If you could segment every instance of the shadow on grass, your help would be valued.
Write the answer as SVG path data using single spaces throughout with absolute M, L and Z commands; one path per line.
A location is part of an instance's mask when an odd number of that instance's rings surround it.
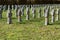
M 31 22 L 40 22 L 44 20 L 41 18 L 38 18 L 29 20 Z
M 16 24 L 32 24 L 30 22 L 25 20 L 26 21 L 16 22 Z
M 52 24 L 47 24 L 50 25 L 54 25 Z
M 48 25 L 60 25 L 60 21 L 57 21 L 53 23 L 49 23 Z
M 53 24 L 57 25 L 60 25 L 60 21 L 58 21 Z

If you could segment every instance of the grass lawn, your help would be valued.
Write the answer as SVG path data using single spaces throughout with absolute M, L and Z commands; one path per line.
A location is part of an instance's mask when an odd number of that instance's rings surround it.
M 28 21 L 25 20 L 25 16 L 23 17 L 22 18 L 23 21 L 20 23 L 17 22 L 17 17 L 16 19 L 15 14 L 13 14 L 12 19 L 12 24 L 7 24 L 6 19 L 7 21 L 6 12 L 3 12 L 3 17 L 4 18 L 0 19 L 0 40 L 60 40 L 60 21 L 55 22 L 53 25 L 49 25 L 45 26 L 44 23 L 44 17 L 40 18 L 34 18 L 36 19 L 30 18 L 30 20 Z M 31 15 L 31 17 L 32 17 L 32 16 Z

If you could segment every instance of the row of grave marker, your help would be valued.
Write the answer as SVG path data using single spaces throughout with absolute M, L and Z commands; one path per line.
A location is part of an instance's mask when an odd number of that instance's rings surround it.
M 47 6 L 46 5 L 44 6 L 44 14 L 43 14 L 45 18 L 45 25 L 48 25 L 49 24 L 49 17 L 51 15 L 51 23 L 54 23 L 54 20 L 57 21 L 59 20 L 59 11 L 60 11 L 60 9 L 57 7 L 56 6 L 50 6 L 50 5 L 47 5 Z M 34 19 L 36 17 L 36 14 L 35 14 L 36 10 L 35 10 L 35 6 L 30 6 L 30 5 L 27 5 L 27 6 L 24 5 L 23 7 L 21 5 L 15 5 L 15 12 L 16 12 L 16 16 L 18 18 L 18 22 L 21 22 L 22 21 L 21 15 L 23 15 L 24 16 L 24 6 L 26 8 L 26 20 L 29 20 L 29 13 L 30 13 L 29 9 L 32 8 L 32 15 Z M 12 10 L 11 10 L 11 5 L 8 5 L 7 8 L 8 11 L 7 11 L 7 24 L 11 24 L 12 23 L 12 12 L 11 12 Z M 2 8 L 2 5 L 0 6 L 0 19 L 2 18 L 2 10 L 3 10 L 3 8 L 6 8 L 6 5 Z M 41 9 L 38 9 L 38 18 L 40 18 L 41 15 Z M 41 5 L 36 7 L 41 7 Z M 12 5 L 12 9 L 14 8 Z M 56 17 L 55 17 L 56 14 Z M 51 14 L 49 15 L 49 14 Z M 56 20 L 55 19 L 56 19 Z

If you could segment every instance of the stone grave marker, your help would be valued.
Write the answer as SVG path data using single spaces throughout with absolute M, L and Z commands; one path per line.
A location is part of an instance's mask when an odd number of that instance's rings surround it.
M 10 5 L 8 5 L 7 17 L 7 24 L 11 24 L 12 22 L 12 13 L 10 7 Z

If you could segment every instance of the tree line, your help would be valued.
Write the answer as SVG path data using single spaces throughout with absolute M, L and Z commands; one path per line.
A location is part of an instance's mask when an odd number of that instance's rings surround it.
M 60 1 L 58 0 L 0 0 L 0 4 L 48 4 L 46 3 L 51 4 L 56 3 L 60 3 Z

